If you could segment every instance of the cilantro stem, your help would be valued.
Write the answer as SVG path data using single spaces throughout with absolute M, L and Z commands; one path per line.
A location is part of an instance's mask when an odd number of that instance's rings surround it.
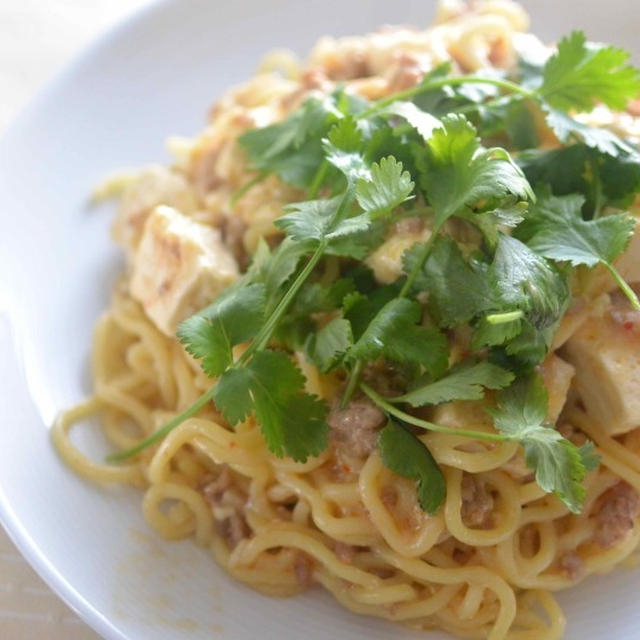
M 358 360 L 351 371 L 349 377 L 341 402 L 340 408 L 345 408 L 352 396 L 359 382 L 364 362 L 362 360 Z
M 324 254 L 328 244 L 326 238 L 322 238 L 308 262 L 293 282 L 250 345 L 233 366 L 237 367 L 243 364 L 257 351 L 265 348 L 282 317 L 290 305 L 300 289 Z M 353 189 L 348 188 L 342 200 L 331 218 L 331 223 L 340 219 L 343 214 L 351 203 L 353 198 Z
M 412 285 L 422 268 L 427 259 L 439 232 L 441 224 L 433 227 L 431 234 L 425 245 L 421 254 L 408 276 L 398 295 L 399 298 L 406 297 L 410 290 Z
M 513 96 L 502 95 L 487 101 L 470 104 L 457 108 L 452 109 L 453 112 L 460 114 L 466 114 L 481 109 L 479 108 L 489 109 L 507 104 L 515 99 Z
M 486 316 L 487 322 L 492 325 L 497 325 L 506 323 L 514 321 L 521 319 L 524 315 L 523 310 L 516 310 L 516 311 L 500 313 L 498 314 L 491 314 Z
M 640 310 L 640 302 L 635 292 L 624 279 L 613 265 L 607 262 L 603 263 L 619 287 L 628 299 L 631 305 L 634 310 Z
M 252 187 L 261 182 L 270 174 L 266 171 L 262 171 L 257 175 L 253 178 L 237 189 L 231 196 L 229 201 L 231 206 L 235 205 L 239 199 L 247 193 Z
M 327 172 L 329 168 L 329 163 L 325 158 L 318 168 L 312 180 L 308 189 L 307 195 L 307 199 L 311 200 L 315 199 L 316 195 L 326 176 Z
M 107 462 L 120 462 L 137 454 L 149 446 L 163 439 L 167 434 L 186 420 L 200 411 L 213 398 L 214 387 L 211 388 L 199 396 L 195 402 L 169 421 L 163 426 L 129 449 L 114 453 L 106 457 Z
M 453 428 L 440 425 L 426 421 L 404 412 L 388 402 L 370 387 L 364 383 L 360 383 L 360 387 L 365 394 L 381 409 L 387 413 L 406 423 L 431 431 L 453 435 L 461 436 L 479 440 L 501 442 L 511 439 L 501 434 L 471 430 Z
M 360 113 L 357 117 L 362 118 L 368 117 L 374 114 L 379 110 L 397 101 L 410 99 L 422 93 L 447 86 L 455 86 L 463 84 L 482 84 L 495 86 L 504 90 L 510 93 L 515 93 L 528 98 L 534 98 L 536 94 L 512 82 L 495 78 L 484 78 L 473 76 L 464 76 L 446 77 L 424 84 L 419 84 L 413 87 L 378 100 L 374 102 L 371 106 Z
M 599 218 L 604 204 L 602 180 L 601 181 L 600 170 L 596 155 L 590 152 L 588 159 L 588 162 L 593 183 L 593 187 L 594 193 L 593 197 L 594 201 L 593 210 L 593 219 Z
M 318 246 L 305 266 L 288 289 L 255 338 L 233 366 L 239 366 L 245 363 L 255 352 L 264 348 L 267 344 L 281 319 L 301 287 L 307 279 L 323 255 L 327 245 L 327 241 L 323 239 Z

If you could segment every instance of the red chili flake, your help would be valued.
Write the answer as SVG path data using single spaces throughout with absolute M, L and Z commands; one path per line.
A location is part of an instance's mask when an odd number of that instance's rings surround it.
M 350 473 L 351 471 L 350 467 L 346 465 L 342 465 L 342 470 L 346 473 Z
M 627 321 L 623 323 L 623 325 L 624 329 L 628 331 L 632 330 L 634 327 L 634 323 L 630 321 Z

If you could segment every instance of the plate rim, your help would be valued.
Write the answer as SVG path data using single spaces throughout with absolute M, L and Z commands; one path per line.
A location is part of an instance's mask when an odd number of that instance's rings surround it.
M 145 0 L 144 4 L 131 11 L 104 29 L 76 52 L 52 74 L 10 120 L 0 135 L 0 152 L 12 144 L 12 138 L 21 127 L 50 100 L 52 96 L 97 56 L 136 29 L 150 18 L 161 13 L 176 4 L 178 0 Z M 0 524 L 9 538 L 29 565 L 56 595 L 97 634 L 110 640 L 132 640 L 120 630 L 85 597 L 73 587 L 41 549 L 31 534 L 20 520 L 4 488 L 0 484 Z M 23 379 L 24 370 L 21 362 L 19 337 L 14 327 L 10 301 L 0 294 L 0 318 L 6 326 L 7 342 L 12 351 L 18 373 Z M 38 413 L 30 396 L 26 402 Z

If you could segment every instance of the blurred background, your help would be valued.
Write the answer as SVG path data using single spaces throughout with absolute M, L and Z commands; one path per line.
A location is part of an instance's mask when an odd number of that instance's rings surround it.
M 144 5 L 149 4 L 149 0 L 0 0 L 0 111 L 0 132 L 46 79 L 84 45 L 93 39 L 97 34 L 129 13 Z

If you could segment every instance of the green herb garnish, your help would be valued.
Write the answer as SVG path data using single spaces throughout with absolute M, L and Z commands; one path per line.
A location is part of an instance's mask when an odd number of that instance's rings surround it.
M 599 463 L 591 444 L 578 448 L 545 423 L 548 397 L 533 368 L 545 358 L 555 329 L 570 302 L 570 274 L 575 267 L 605 266 L 636 309 L 639 300 L 614 268 L 614 260 L 625 248 L 636 223 L 622 208 L 640 191 L 640 153 L 612 132 L 590 127 L 574 119 L 575 112 L 589 111 L 599 102 L 619 110 L 640 91 L 640 76 L 619 49 L 588 44 L 579 31 L 562 40 L 545 65 L 523 64 L 512 78 L 496 72 L 454 76 L 447 64 L 431 71 L 417 86 L 370 103 L 339 89 L 324 98 L 310 97 L 282 122 L 243 134 L 238 140 L 255 175 L 234 195 L 236 199 L 269 174 L 308 193 L 306 200 L 288 205 L 275 223 L 285 237 L 274 251 L 261 243 L 246 274 L 213 303 L 181 324 L 177 337 L 215 383 L 196 402 L 132 449 L 112 455 L 111 460 L 124 460 L 156 442 L 212 401 L 231 427 L 253 414 L 272 454 L 304 461 L 327 448 L 326 403 L 305 391 L 305 379 L 287 351 L 302 350 L 321 372 L 338 371 L 345 379 L 344 404 L 359 390 L 387 414 L 390 420 L 377 439 L 381 460 L 390 470 L 416 481 L 419 505 L 429 513 L 436 513 L 446 495 L 442 472 L 417 432 L 422 429 L 485 441 L 519 443 L 540 487 L 560 498 L 571 512 L 579 512 L 584 496 L 583 475 Z M 381 243 L 390 224 L 403 216 L 422 216 L 431 232 L 427 240 L 408 249 L 403 256 L 404 274 L 392 284 L 379 287 L 361 262 Z M 460 400 L 481 400 L 487 390 L 495 390 L 494 431 L 451 428 L 426 421 L 404 410 Z M 367 365 L 382 359 L 404 369 L 407 380 L 403 393 L 386 398 L 361 379 Z M 451 366 L 446 330 L 470 325 L 469 357 Z M 537 150 L 536 111 L 559 140 L 558 149 Z M 454 218 L 458 229 L 475 230 L 475 242 L 458 236 L 449 223 Z M 233 347 L 242 343 L 246 349 L 234 359 Z

